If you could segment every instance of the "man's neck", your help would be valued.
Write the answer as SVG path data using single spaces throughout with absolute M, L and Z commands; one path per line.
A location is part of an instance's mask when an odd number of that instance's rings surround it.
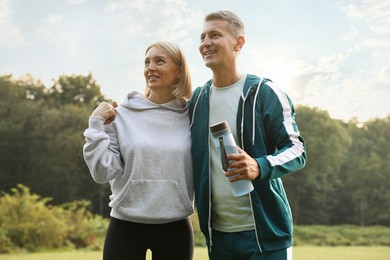
M 231 72 L 233 73 L 228 73 L 225 71 L 222 73 L 217 73 L 213 72 L 213 85 L 216 87 L 226 87 L 231 85 L 235 83 L 241 79 L 243 75 L 242 75 L 237 71 Z

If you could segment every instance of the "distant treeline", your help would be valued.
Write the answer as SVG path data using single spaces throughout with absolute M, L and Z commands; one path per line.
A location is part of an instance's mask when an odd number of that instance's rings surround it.
M 108 197 L 110 193 L 108 185 L 100 185 L 93 182 L 82 156 L 82 147 L 84 143 L 83 131 L 86 129 L 89 116 L 100 101 L 108 100 L 102 93 L 92 74 L 86 75 L 63 75 L 53 82 L 53 86 L 47 86 L 29 76 L 14 80 L 11 75 L 0 76 L 0 191 L 8 192 L 19 184 L 29 187 L 32 192 L 43 197 L 50 197 L 55 205 L 73 201 L 86 200 L 91 202 L 91 211 L 104 216 L 108 215 Z M 354 118 L 348 122 L 332 119 L 326 111 L 311 107 L 296 106 L 296 119 L 307 146 L 307 165 L 302 171 L 289 175 L 283 179 L 293 213 L 295 223 L 302 225 L 323 225 L 352 224 L 361 226 L 372 225 L 381 225 L 390 226 L 390 116 L 361 123 Z

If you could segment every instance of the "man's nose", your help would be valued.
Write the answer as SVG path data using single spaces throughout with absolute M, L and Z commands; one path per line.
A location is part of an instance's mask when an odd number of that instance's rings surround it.
M 210 38 L 207 36 L 206 35 L 201 44 L 203 46 L 208 46 L 212 44 L 210 43 L 212 43 Z

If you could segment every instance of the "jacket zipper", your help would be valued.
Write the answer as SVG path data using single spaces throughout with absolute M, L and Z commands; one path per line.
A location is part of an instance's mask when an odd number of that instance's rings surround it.
M 243 150 L 245 150 L 244 143 L 243 134 L 244 116 L 245 115 L 244 108 L 245 103 L 248 96 L 249 90 L 248 91 L 245 97 L 242 95 L 243 100 L 242 105 L 242 111 L 241 126 L 240 124 L 241 130 L 240 129 L 241 138 L 241 145 Z M 257 243 L 259 250 L 261 253 L 263 252 L 261 247 L 258 234 L 258 230 L 256 225 L 254 212 L 253 208 L 252 199 L 251 195 L 249 193 L 249 197 L 251 208 L 254 226 L 255 228 L 255 234 Z M 255 116 L 253 113 L 253 117 Z M 252 105 L 255 106 L 255 104 Z M 254 125 L 253 128 L 254 130 Z M 252 135 L 254 134 L 253 132 Z M 261 84 L 261 81 L 260 82 Z
M 257 243 L 260 253 L 262 253 L 263 252 L 260 244 L 258 233 L 258 231 L 255 220 L 253 207 L 252 200 L 251 196 L 249 195 L 250 202 L 252 214 L 254 224 L 255 228 L 255 234 Z
M 210 161 L 210 157 L 209 160 L 209 210 L 208 227 L 209 237 L 209 241 L 210 245 L 209 248 L 209 252 L 211 252 L 213 243 L 212 240 L 211 216 L 211 184 Z M 248 96 L 249 92 L 249 89 L 246 95 L 246 96 L 241 95 L 241 96 L 243 100 L 242 107 L 242 111 L 241 126 L 240 124 L 241 130 L 241 141 L 242 149 L 245 150 L 244 148 L 243 133 L 244 113 L 244 105 Z M 258 231 L 255 220 L 253 207 L 252 200 L 251 196 L 249 196 L 252 214 L 255 230 L 256 239 L 259 250 L 262 254 L 262 249 L 259 240 Z M 210 144 L 208 144 L 208 149 L 210 154 Z M 210 135 L 208 132 L 208 140 L 210 140 Z M 259 85 L 260 85 L 262 81 L 261 79 Z
M 210 168 L 211 170 L 210 159 L 210 131 L 208 131 L 208 141 L 209 161 L 208 171 L 209 177 L 208 175 L 209 185 L 209 210 L 208 223 L 209 241 L 209 252 L 211 253 L 212 248 L 213 244 L 212 237 L 211 216 L 212 205 L 211 196 L 212 189 L 211 184 L 211 173 Z M 210 98 L 209 101 L 210 103 Z M 210 90 L 211 92 L 211 89 Z

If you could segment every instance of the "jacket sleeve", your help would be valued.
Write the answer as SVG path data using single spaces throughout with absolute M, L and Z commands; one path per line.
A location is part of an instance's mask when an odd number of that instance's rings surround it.
M 112 125 L 104 126 L 104 118 L 97 116 L 91 116 L 89 119 L 89 127 L 85 130 L 84 134 L 86 142 L 83 148 L 83 153 L 84 159 L 89 169 L 93 179 L 98 183 L 106 183 L 122 175 L 123 171 L 121 156 L 119 150 L 118 140 Z
M 269 82 L 264 86 L 262 86 L 261 109 L 263 124 L 266 135 L 267 155 L 256 159 L 259 165 L 261 173 L 260 179 L 272 179 L 284 176 L 303 168 L 306 162 L 306 158 L 305 145 L 303 139 L 300 135 L 295 119 L 295 110 L 292 102 L 285 93 L 271 82 Z

